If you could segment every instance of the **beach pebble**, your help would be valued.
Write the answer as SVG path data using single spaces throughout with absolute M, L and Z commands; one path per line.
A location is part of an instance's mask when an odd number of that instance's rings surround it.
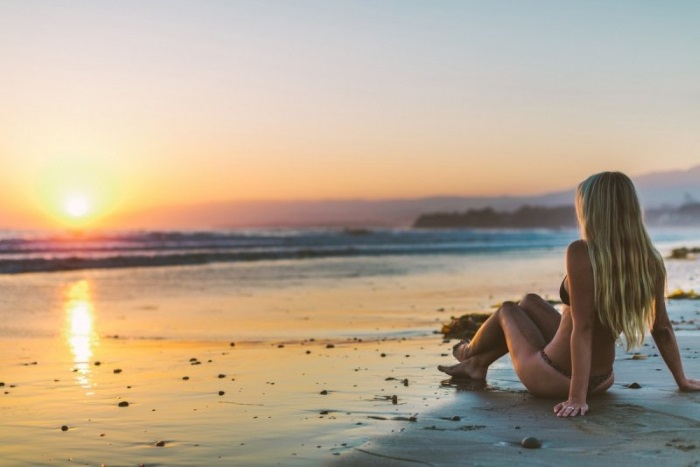
M 122 372 L 122 369 L 114 369 L 113 372 L 114 374 L 118 374 Z
M 68 431 L 69 427 L 65 425 L 64 425 L 60 427 L 61 431 Z
M 218 378 L 224 378 L 227 376 L 224 374 L 218 374 Z
M 533 437 L 526 437 L 521 441 L 521 445 L 523 448 L 530 449 L 537 449 L 541 447 L 541 443 L 537 438 Z
M 166 446 L 165 445 L 165 441 L 157 441 L 159 442 L 155 443 L 155 446 L 160 447 Z
M 130 404 L 126 401 L 123 401 L 119 402 L 118 406 L 121 407 L 128 407 L 129 405 Z
M 99 361 L 95 361 L 94 364 L 96 366 L 100 366 L 101 364 L 101 362 Z
M 453 416 L 449 419 L 452 421 L 459 421 L 462 419 L 458 416 Z
M 320 395 L 327 395 L 328 393 L 328 391 L 324 389 L 324 391 L 323 389 L 320 393 Z
M 398 403 L 398 399 L 397 395 L 393 395 L 391 399 L 392 400 L 392 404 L 396 405 Z
M 278 344 L 278 346 L 276 347 L 280 348 L 284 348 L 284 344 Z
M 642 386 L 638 383 L 635 382 L 625 386 L 628 388 L 631 389 L 640 389 Z
M 223 391 L 219 391 L 218 394 L 220 396 L 222 396 L 226 393 Z
M 230 342 L 230 347 L 234 347 L 236 345 L 235 342 Z
M 183 375 L 182 380 L 184 380 L 186 381 L 190 379 L 189 376 L 184 376 Z
M 647 356 L 643 354 L 635 354 L 632 356 L 632 360 L 643 360 L 647 359 Z
M 326 348 L 331 349 L 331 348 L 335 348 L 335 345 L 333 344 L 328 344 L 327 343 Z

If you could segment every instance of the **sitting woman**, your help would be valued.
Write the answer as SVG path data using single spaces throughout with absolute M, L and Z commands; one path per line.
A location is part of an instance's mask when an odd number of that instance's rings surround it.
M 642 345 L 646 326 L 650 327 L 652 337 L 681 391 L 700 391 L 700 381 L 686 378 L 682 366 L 677 343 L 665 306 L 666 273 L 662 258 L 653 246 L 643 222 L 643 216 L 632 181 L 620 172 L 606 172 L 591 176 L 579 185 L 576 196 L 576 211 L 582 239 L 570 243 L 566 252 L 566 276 L 560 288 L 563 311 L 560 315 L 550 304 L 535 294 L 528 294 L 520 303 L 505 302 L 481 327 L 470 342 L 461 341 L 454 348 L 454 355 L 460 363 L 452 366 L 438 366 L 440 370 L 454 377 L 484 379 L 490 364 L 510 351 L 516 374 L 531 393 L 538 396 L 569 398 L 554 407 L 554 413 L 562 417 L 584 415 L 588 410 L 587 395 L 601 393 L 610 388 L 614 380 L 615 341 L 623 333 L 628 349 Z

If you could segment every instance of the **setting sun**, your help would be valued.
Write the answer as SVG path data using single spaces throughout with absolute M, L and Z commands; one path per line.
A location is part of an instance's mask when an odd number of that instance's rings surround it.
M 67 198 L 64 203 L 64 209 L 66 213 L 70 216 L 74 218 L 81 218 L 87 215 L 90 211 L 90 204 L 84 196 L 80 195 L 74 195 Z

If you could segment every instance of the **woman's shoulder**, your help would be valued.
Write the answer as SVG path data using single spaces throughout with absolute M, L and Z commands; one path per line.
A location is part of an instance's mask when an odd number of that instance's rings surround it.
M 588 244 L 585 240 L 579 239 L 569 244 L 566 253 L 567 271 L 572 272 L 572 269 L 583 271 L 587 271 L 591 269 L 591 262 L 589 254 Z
M 567 248 L 567 257 L 575 256 L 579 256 L 588 258 L 589 251 L 588 248 L 588 244 L 584 239 L 579 239 L 570 243 Z

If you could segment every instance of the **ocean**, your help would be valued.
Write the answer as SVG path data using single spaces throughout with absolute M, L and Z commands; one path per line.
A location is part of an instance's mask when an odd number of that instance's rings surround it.
M 158 267 L 282 260 L 303 261 L 307 259 L 434 255 L 518 254 L 562 248 L 577 237 L 577 231 L 572 229 L 491 229 L 441 230 L 388 229 L 376 230 L 354 229 L 350 230 L 312 229 L 308 230 L 268 230 L 142 231 L 84 233 L 63 233 L 0 231 L 0 274 L 12 274 L 34 272 L 52 272 L 91 269 Z M 667 229 L 653 232 L 654 239 L 661 249 L 697 240 L 700 230 Z
M 130 268 L 156 266 L 175 266 L 270 260 L 302 260 L 316 258 L 405 256 L 436 254 L 477 254 L 535 250 L 562 247 L 576 237 L 575 230 L 374 230 L 356 229 L 352 230 L 275 230 L 103 232 L 94 234 L 25 232 L 0 231 L 0 273 L 49 272 L 88 269 Z

